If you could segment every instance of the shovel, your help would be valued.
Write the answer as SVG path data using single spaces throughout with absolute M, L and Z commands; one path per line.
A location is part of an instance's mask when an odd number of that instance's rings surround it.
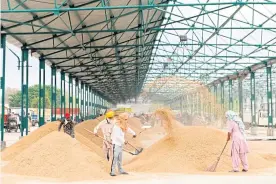
M 137 155 L 141 153 L 143 150 L 143 148 L 138 148 L 127 142 L 127 144 L 134 148 L 135 149 L 135 153 L 131 153 L 134 155 Z
M 124 151 L 132 155 L 137 155 L 142 152 L 143 149 L 140 150 L 142 151 L 140 151 L 132 145 L 128 143 L 128 144 L 134 148 L 135 148 L 135 153 L 129 151 L 125 149 L 123 149 Z M 93 135 L 95 134 L 91 131 L 85 128 L 84 129 L 90 133 L 92 133 Z M 104 138 L 98 135 L 96 136 L 103 140 L 106 140 Z M 108 143 L 112 145 L 112 143 L 108 142 Z

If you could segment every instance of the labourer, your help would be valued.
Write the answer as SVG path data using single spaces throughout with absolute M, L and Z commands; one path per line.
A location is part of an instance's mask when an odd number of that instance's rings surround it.
M 112 129 L 114 125 L 113 118 L 114 120 L 114 112 L 112 111 L 110 111 L 105 114 L 105 116 L 106 118 L 102 121 L 94 128 L 94 132 L 95 136 L 98 136 L 98 130 L 101 129 L 104 138 L 103 143 L 103 149 L 105 157 L 108 161 L 112 158 L 113 149 L 112 148 L 111 141 L 111 137 Z
M 134 138 L 136 137 L 136 133 L 130 128 L 129 128 L 127 123 L 128 121 L 128 115 L 127 113 L 123 113 L 119 115 L 117 120 L 112 130 L 111 139 L 112 139 L 113 151 L 113 157 L 111 166 L 111 170 L 110 175 L 112 176 L 116 176 L 115 172 L 117 164 L 120 175 L 121 174 L 129 174 L 123 170 L 122 165 L 122 161 L 123 145 L 128 143 L 125 140 L 125 133 L 127 132 L 133 135 L 133 139 Z
M 67 113 L 65 115 L 65 119 L 61 120 L 60 119 L 60 124 L 58 128 L 58 131 L 62 130 L 61 129 L 62 126 L 65 134 L 66 133 L 72 137 L 73 138 L 75 137 L 74 130 L 74 122 L 71 120 L 70 115 L 71 114 Z
M 247 172 L 249 167 L 248 164 L 247 155 L 246 155 L 249 151 L 245 136 L 245 126 L 239 115 L 232 111 L 227 111 L 226 114 L 227 121 L 228 131 L 227 141 L 229 141 L 231 137 L 232 141 L 231 152 L 232 164 L 233 170 L 229 171 L 232 172 L 239 172 L 239 169 L 240 159 L 243 166 L 243 172 Z

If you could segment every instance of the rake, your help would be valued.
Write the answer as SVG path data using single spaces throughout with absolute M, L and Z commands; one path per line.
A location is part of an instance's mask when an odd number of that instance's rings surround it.
M 207 168 L 206 171 L 211 172 L 215 172 L 218 164 L 223 153 L 227 145 L 228 141 L 227 141 L 221 153 L 217 159 L 217 161 Z

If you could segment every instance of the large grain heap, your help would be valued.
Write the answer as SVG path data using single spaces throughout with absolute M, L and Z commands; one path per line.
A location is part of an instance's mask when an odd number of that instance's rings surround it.
M 14 144 L 4 150 L 1 155 L 1 159 L 5 161 L 11 160 L 12 159 L 30 146 L 34 143 L 50 133 L 58 129 L 58 122 L 52 122 L 44 125 L 32 132 L 27 136 L 24 137 Z
M 181 126 L 172 119 L 172 113 L 167 109 L 160 109 L 155 112 L 168 124 L 165 127 L 169 134 L 135 158 L 127 166 L 131 171 L 146 172 L 181 172 L 185 173 L 205 171 L 206 168 L 216 160 L 226 141 L 226 133 L 216 129 L 197 126 L 196 127 L 190 126 Z M 267 161 L 257 154 L 252 153 L 248 155 L 249 157 L 250 169 L 258 169 L 271 166 L 274 164 Z M 216 171 L 227 171 L 231 169 L 231 161 L 229 147 L 230 149 L 230 143 L 227 149 L 223 155 Z
M 26 149 L 19 155 L 12 160 L 8 165 L 3 168 L 3 172 L 6 172 L 14 174 L 23 175 L 45 177 L 65 179 L 72 180 L 82 180 L 89 179 L 102 178 L 106 173 L 105 167 L 106 165 L 105 161 L 85 146 L 80 143 L 66 134 L 54 131 L 36 142 L 27 149 Z

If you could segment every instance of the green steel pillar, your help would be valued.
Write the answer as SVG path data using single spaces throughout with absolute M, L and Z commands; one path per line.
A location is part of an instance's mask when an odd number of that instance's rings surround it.
M 201 112 L 200 105 L 200 95 L 198 91 L 196 94 L 196 99 L 197 111 L 197 115 L 200 115 L 200 110 Z
M 186 106 L 187 110 L 186 108 L 187 113 L 191 114 L 190 113 L 191 109 L 190 102 L 190 98 L 188 94 L 186 96 L 186 101 L 187 105 Z
M 99 116 L 99 96 L 97 92 L 96 95 L 96 115 Z
M 255 73 L 253 72 L 251 72 L 250 79 L 250 84 L 251 100 L 251 118 L 252 116 L 251 121 L 252 125 L 251 130 L 251 134 L 256 135 L 256 108 L 255 93 Z
M 28 56 L 28 52 L 29 50 L 24 47 L 22 47 L 22 51 L 21 70 L 21 92 L 22 90 L 21 97 L 21 115 L 22 119 L 20 129 L 21 127 L 21 138 L 23 135 L 24 128 L 26 131 L 26 135 L 28 135 L 28 107 L 29 103 L 28 94 L 28 75 L 29 69 Z
M 214 86 L 215 100 L 216 98 L 215 103 L 218 103 L 219 99 L 218 101 L 219 97 L 218 99 L 218 93 L 217 86 Z
M 84 107 L 84 102 L 83 98 L 84 100 L 83 91 L 84 84 L 81 82 L 81 88 L 80 92 L 81 96 L 80 95 L 81 103 L 81 109 L 80 118 L 83 119 L 84 114 L 83 105 Z
M 85 109 L 85 99 L 86 101 L 85 96 L 85 92 L 86 86 L 87 85 L 83 84 L 83 88 L 82 93 L 83 97 L 82 95 L 83 103 L 83 109 L 82 113 L 83 111 L 82 115 L 82 119 L 85 119 L 86 112 Z
M 69 75 L 69 85 L 68 83 L 69 87 L 68 85 L 69 89 L 69 113 L 72 120 L 73 118 L 74 113 L 73 100 L 73 82 L 72 77 L 73 76 Z
M 93 89 L 91 93 L 92 93 L 92 115 L 94 119 L 95 117 L 95 97 Z
M 6 62 L 6 36 L 5 34 L 1 34 L 1 40 L 2 58 L 2 72 L 0 71 L 1 72 L 0 79 L 1 97 L 1 131 L 1 150 L 5 148 L 6 146 L 6 144 L 4 140 L 4 123 L 5 105 L 5 72 L 6 66 L 5 68 Z
M 56 121 L 56 111 L 57 103 L 56 104 L 57 97 L 56 99 L 57 93 L 57 82 L 56 67 L 52 65 L 51 68 L 51 121 Z
M 225 107 L 225 105 L 224 102 L 225 104 L 224 99 L 224 82 L 221 82 L 221 105 L 223 110 Z
M 61 119 L 63 118 L 66 112 L 66 107 L 65 102 L 66 104 L 65 99 L 65 74 L 62 70 L 61 72 L 61 105 L 60 109 Z
M 180 99 L 180 110 L 182 116 L 183 113 L 183 96 L 181 96 Z
M 271 66 L 267 66 L 266 68 L 267 74 L 267 101 L 268 117 L 268 128 L 267 135 L 269 136 L 273 136 L 274 132 L 273 131 L 273 113 L 272 115 L 273 110 L 272 95 L 272 81 L 271 70 Z
M 39 60 L 39 126 L 40 126 L 44 125 L 45 121 L 45 59 L 41 57 Z
M 85 85 L 85 119 L 88 119 L 88 87 L 89 86 Z
M 96 93 L 94 91 L 93 93 L 94 99 L 93 97 L 94 101 L 94 117 L 96 117 Z
M 86 115 L 88 120 L 89 118 L 89 106 L 90 108 L 89 104 L 89 100 L 90 98 L 89 97 L 90 93 L 89 95 L 90 88 L 87 84 L 87 112 Z
M 99 107 L 101 113 L 102 111 L 102 98 L 103 97 L 99 96 L 99 100 L 100 108 Z
M 76 117 L 76 121 L 79 122 L 80 113 L 79 98 L 79 81 L 76 77 L 75 84 L 75 100 L 77 112 Z
M 194 116 L 196 112 L 196 104 L 195 103 L 196 93 L 193 93 L 191 97 L 192 97 L 192 101 L 191 99 L 193 109 L 192 112 Z
M 244 79 L 240 78 L 238 80 L 238 89 L 239 93 L 238 91 L 239 95 L 239 114 L 243 121 L 243 85 L 242 80 Z
M 91 114 L 92 108 L 92 92 L 91 94 L 92 90 L 91 87 L 89 87 L 88 96 L 89 110 L 88 111 L 89 119 L 92 119 L 91 115 L 93 114 Z
M 97 118 L 98 115 L 98 95 L 95 91 L 95 114 Z
M 211 87 L 208 87 L 208 96 L 207 107 L 207 111 L 208 117 L 210 117 L 212 112 L 211 106 L 212 102 Z
M 232 88 L 233 82 L 231 78 L 229 81 L 229 110 L 233 110 L 233 96 L 232 91 L 233 89 Z

